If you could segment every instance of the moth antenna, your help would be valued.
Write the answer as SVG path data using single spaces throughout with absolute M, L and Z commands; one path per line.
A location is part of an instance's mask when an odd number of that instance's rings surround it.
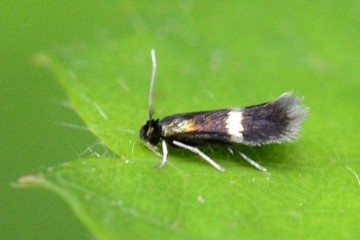
M 150 86 L 149 95 L 149 120 L 152 120 L 152 107 L 153 91 L 155 80 L 157 64 L 156 66 L 156 60 L 155 49 L 151 49 L 152 66 L 152 70 Z

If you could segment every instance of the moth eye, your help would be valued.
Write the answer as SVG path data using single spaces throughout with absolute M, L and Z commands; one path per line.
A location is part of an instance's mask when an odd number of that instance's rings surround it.
M 149 136 L 153 134 L 154 130 L 154 128 L 152 127 L 150 127 L 147 132 L 147 136 Z

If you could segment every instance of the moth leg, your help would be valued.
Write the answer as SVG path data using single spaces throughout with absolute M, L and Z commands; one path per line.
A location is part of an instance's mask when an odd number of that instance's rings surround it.
M 267 172 L 267 169 L 258 163 L 247 156 L 241 152 L 238 152 L 241 157 L 245 160 L 251 165 L 258 169 L 259 170 L 263 172 Z
M 161 152 L 160 154 L 157 147 L 153 145 L 149 144 L 151 143 L 146 142 L 146 146 L 157 155 L 157 156 L 162 157 L 162 156 Z
M 161 163 L 154 166 L 155 168 L 159 169 L 161 168 L 166 164 L 168 152 L 167 146 L 165 140 L 162 140 L 162 149 L 163 153 L 162 157 L 162 161 Z
M 263 172 L 267 172 L 267 169 L 264 167 L 260 165 L 260 164 L 253 160 L 249 157 L 242 153 L 242 152 L 235 150 L 241 157 L 251 165 L 259 170 Z M 234 149 L 230 147 L 228 149 L 232 155 L 233 153 L 234 155 Z
M 220 171 L 223 172 L 225 171 L 225 169 L 219 165 L 213 160 L 197 148 L 192 146 L 187 145 L 177 141 L 173 141 L 172 143 L 177 146 L 183 148 L 192 152 L 199 155 L 201 157 L 215 168 Z

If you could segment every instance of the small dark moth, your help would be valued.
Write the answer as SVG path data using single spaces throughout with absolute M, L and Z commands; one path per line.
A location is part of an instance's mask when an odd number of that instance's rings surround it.
M 230 144 L 234 143 L 252 146 L 257 146 L 265 144 L 289 142 L 295 139 L 307 114 L 307 109 L 302 104 L 302 98 L 293 96 L 289 93 L 285 93 L 273 101 L 246 107 L 230 108 L 217 110 L 185 113 L 168 116 L 160 120 L 152 118 L 152 98 L 156 72 L 156 62 L 155 51 L 153 48 L 151 52 L 153 67 L 150 87 L 149 100 L 149 119 L 146 123 L 140 130 L 140 137 L 147 145 L 151 149 L 159 155 L 156 146 L 161 140 L 162 144 L 162 162 L 155 167 L 161 168 L 166 164 L 168 152 L 167 144 L 179 147 L 190 151 L 199 155 L 219 171 L 226 170 L 201 151 L 194 145 L 209 144 L 225 144 L 233 154 L 234 150 Z M 267 169 L 237 150 L 239 155 L 252 165 L 265 173 Z

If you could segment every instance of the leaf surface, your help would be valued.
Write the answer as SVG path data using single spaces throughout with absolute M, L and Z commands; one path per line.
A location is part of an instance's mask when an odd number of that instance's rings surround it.
M 352 238 L 359 232 L 360 203 L 358 130 L 359 112 L 359 50 L 354 51 L 352 36 L 360 37 L 360 28 L 353 29 L 346 24 L 360 25 L 350 8 L 339 8 L 335 3 L 324 8 L 318 4 L 310 6 L 298 1 L 296 9 L 285 3 L 272 8 L 250 1 L 239 3 L 211 3 L 205 7 L 186 3 L 182 6 L 169 6 L 165 14 L 159 14 L 156 6 L 138 6 L 129 4 L 122 8 L 122 16 L 132 30 L 119 39 L 98 41 L 60 49 L 52 56 L 51 67 L 68 93 L 72 105 L 88 127 L 112 153 L 99 153 L 99 157 L 79 159 L 51 169 L 31 178 L 22 179 L 20 185 L 35 184 L 56 192 L 66 200 L 83 223 L 100 239 L 219 239 L 308 238 Z M 162 160 L 139 141 L 138 131 L 148 118 L 147 104 L 151 69 L 150 50 L 153 46 L 157 52 L 158 71 L 154 95 L 154 116 L 160 118 L 170 114 L 255 104 L 274 99 L 282 93 L 291 90 L 305 98 L 305 104 L 310 107 L 310 115 L 304 126 L 300 140 L 294 144 L 275 145 L 258 148 L 240 147 L 247 155 L 268 168 L 270 174 L 264 174 L 247 165 L 244 161 L 220 147 L 201 148 L 228 171 L 221 174 L 198 157 L 182 150 L 171 148 L 167 166 L 160 170 L 155 170 L 151 167 Z M 322 17 L 314 22 L 319 10 Z

